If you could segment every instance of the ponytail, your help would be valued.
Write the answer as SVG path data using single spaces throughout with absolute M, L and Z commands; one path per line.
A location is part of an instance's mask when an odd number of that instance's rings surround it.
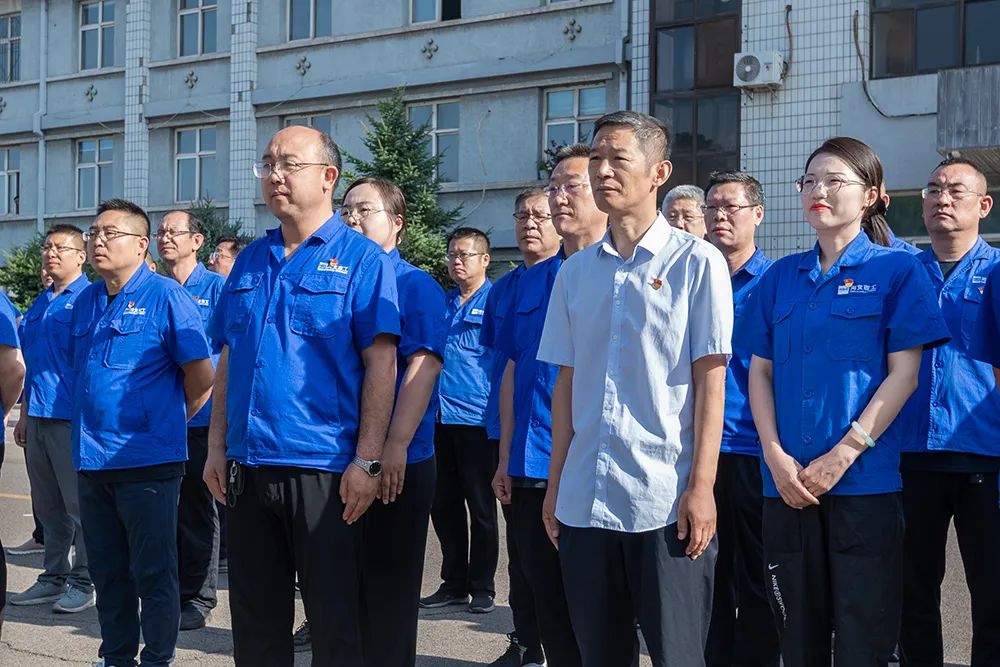
M 881 197 L 877 197 L 875 203 L 866 210 L 862 219 L 862 228 L 872 243 L 886 247 L 890 247 L 890 229 L 885 216 L 887 208 Z

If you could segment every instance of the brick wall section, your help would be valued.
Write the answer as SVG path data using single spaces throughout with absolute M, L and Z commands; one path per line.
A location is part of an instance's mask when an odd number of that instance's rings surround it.
M 259 185 L 251 170 L 251 164 L 257 157 L 257 122 L 251 96 L 257 77 L 257 65 L 256 54 L 257 42 L 258 0 L 232 0 L 232 26 L 230 86 L 229 213 L 230 221 L 240 222 L 247 233 L 256 234 L 254 201 L 259 194 Z
M 144 115 L 144 104 L 146 100 L 149 75 L 148 65 L 150 57 L 150 0 L 130 0 L 125 7 L 125 82 L 124 105 L 124 197 L 144 207 L 148 205 L 149 149 L 149 127 Z

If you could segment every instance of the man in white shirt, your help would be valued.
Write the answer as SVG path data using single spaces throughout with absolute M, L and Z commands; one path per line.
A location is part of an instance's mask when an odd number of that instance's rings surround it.
M 621 110 L 597 120 L 588 173 L 596 203 L 609 217 L 609 230 L 602 241 L 568 258 L 555 280 L 539 351 L 539 360 L 560 366 L 552 402 L 552 455 L 543 518 L 560 557 L 570 615 L 585 667 L 629 667 L 638 653 L 634 619 L 638 618 L 654 667 L 691 667 L 704 665 L 703 653 L 709 623 L 716 552 L 714 484 L 723 422 L 726 366 L 730 354 L 733 316 L 731 283 L 725 259 L 708 243 L 670 227 L 656 207 L 656 191 L 670 177 L 669 132 L 661 122 L 645 114 Z

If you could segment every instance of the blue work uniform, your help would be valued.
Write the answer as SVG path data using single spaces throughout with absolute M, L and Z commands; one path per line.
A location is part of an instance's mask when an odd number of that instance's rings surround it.
M 552 443 L 552 395 L 559 367 L 536 359 L 555 278 L 565 259 L 561 249 L 555 256 L 538 263 L 526 270 L 518 283 L 498 341 L 498 348 L 506 359 L 514 362 L 514 388 L 513 395 L 514 429 L 511 442 L 508 472 L 509 476 L 542 480 L 547 480 Z
M 221 294 L 225 280 L 221 275 L 208 271 L 206 267 L 199 262 L 183 286 L 193 298 L 201 317 L 203 325 L 207 330 L 212 314 Z M 207 427 L 210 423 L 212 401 L 211 397 L 203 407 L 188 423 L 188 427 Z M 219 341 L 210 340 L 211 352 L 211 357 L 213 368 L 217 366 L 222 345 Z
M 17 319 L 21 316 L 20 312 L 6 295 L 0 292 L 0 346 L 10 347 L 20 349 L 21 345 L 19 340 Z M 0 434 L 0 452 L 3 452 L 4 434 Z M 0 456 L 0 464 L 2 464 L 2 456 Z
M 748 261 L 731 276 L 734 305 L 733 354 L 727 367 L 725 408 L 721 446 L 721 453 L 748 455 L 760 455 L 760 447 L 749 401 L 748 380 L 751 353 L 748 336 L 751 326 L 749 305 L 752 294 L 765 272 L 774 262 L 758 248 Z
M 318 469 L 342 473 L 355 455 L 360 420 L 361 390 L 366 370 L 361 354 L 380 335 L 400 336 L 400 323 L 395 276 L 389 256 L 378 246 L 333 216 L 286 258 L 281 228 L 275 228 L 243 250 L 238 256 L 213 315 L 209 329 L 211 339 L 223 341 L 229 348 L 226 408 L 228 427 L 226 438 L 228 458 L 250 466 L 275 465 Z
M 69 354 L 75 374 L 72 425 L 74 461 L 78 470 L 87 471 L 138 468 L 187 460 L 186 403 L 182 365 L 211 356 L 198 310 L 188 294 L 176 281 L 139 268 L 110 302 L 103 280 L 87 286 L 74 301 Z
M 920 249 L 906 241 L 895 236 L 891 230 L 888 230 L 888 234 L 889 246 L 891 249 L 904 251 L 914 255 L 918 255 L 922 252 Z
M 917 347 L 937 345 L 950 337 L 927 273 L 915 257 L 872 244 L 864 233 L 859 233 L 825 274 L 821 274 L 818 244 L 810 251 L 781 258 L 763 275 L 751 300 L 747 332 L 751 354 L 773 361 L 773 387 L 778 435 L 783 450 L 805 466 L 834 447 L 850 429 L 888 374 L 887 354 Z M 829 493 L 835 495 L 866 495 L 896 492 L 902 487 L 899 469 L 901 424 L 897 419 L 878 439 L 875 447 L 859 456 Z M 775 498 L 779 495 L 769 469 L 761 459 L 765 497 Z
M 490 392 L 490 379 L 497 353 L 481 344 L 480 332 L 485 310 L 485 303 L 491 288 L 491 283 L 488 279 L 463 305 L 458 287 L 446 293 L 445 321 L 448 329 L 443 366 L 439 381 L 440 415 L 439 421 L 443 424 L 454 424 L 476 426 L 484 426 L 487 400 Z
M 511 300 L 519 280 L 527 268 L 522 263 L 494 283 L 487 297 L 480 333 L 480 342 L 483 346 L 492 350 L 499 350 L 497 342 L 505 318 L 509 310 Z M 503 374 L 506 366 L 507 358 L 502 354 L 495 354 L 494 366 L 490 375 L 490 391 L 487 402 L 485 419 L 488 439 L 499 440 L 500 433 L 499 397 Z
M 984 284 L 978 285 L 982 290 L 982 306 L 976 319 L 969 347 L 969 355 L 979 361 L 990 364 L 993 368 L 1000 368 L 1000 267 L 995 267 L 988 276 Z
M 57 295 L 51 286 L 38 295 L 22 319 L 19 330 L 26 368 L 25 389 L 27 414 L 32 417 L 70 420 L 72 410 L 72 372 L 68 352 L 70 341 L 70 326 L 75 301 L 91 281 L 83 273 Z
M 397 367 L 396 394 L 397 398 L 404 378 L 409 357 L 421 351 L 429 351 L 439 358 L 443 358 L 446 335 L 444 318 L 445 304 L 445 292 L 430 275 L 402 259 L 398 249 L 393 249 L 389 254 L 396 277 L 399 300 L 401 327 L 401 337 L 397 352 Z M 434 453 L 434 425 L 439 406 L 437 392 L 433 391 L 427 409 L 407 449 L 407 464 L 413 464 L 429 459 Z

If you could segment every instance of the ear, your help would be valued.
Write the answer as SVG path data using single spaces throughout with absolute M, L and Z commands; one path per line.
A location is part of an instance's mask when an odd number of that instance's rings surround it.
M 491 256 L 487 253 L 483 255 L 483 257 L 484 267 L 488 267 L 490 263 L 491 260 Z
M 192 244 L 196 253 L 204 245 L 205 239 L 204 235 L 200 233 L 191 234 L 192 238 Z
M 764 214 L 764 208 L 762 205 L 758 205 L 753 208 L 754 214 L 754 221 L 755 227 L 759 227 L 763 220 Z
M 324 171 L 324 185 L 327 186 L 327 190 L 332 194 L 340 177 L 340 172 L 334 165 L 328 165 Z
M 672 163 L 668 160 L 664 160 L 654 165 L 653 176 L 654 191 L 667 182 L 672 172 Z
M 874 205 L 880 198 L 879 188 L 873 186 L 873 187 L 867 189 L 865 196 L 864 205 L 866 210 Z
M 986 218 L 990 213 L 992 209 L 993 205 L 993 198 L 988 194 L 981 198 L 980 205 L 980 215 L 981 219 Z

